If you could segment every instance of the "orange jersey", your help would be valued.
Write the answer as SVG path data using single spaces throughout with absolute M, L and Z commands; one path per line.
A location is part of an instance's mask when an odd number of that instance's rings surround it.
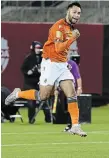
M 66 20 L 62 19 L 58 21 L 50 28 L 49 33 L 48 39 L 46 43 L 44 44 L 42 57 L 44 58 L 48 58 L 52 60 L 50 61 L 61 62 L 65 62 L 67 61 L 67 57 L 69 48 L 72 43 L 73 42 L 77 39 L 73 37 L 73 33 L 72 32 L 73 30 L 70 25 L 66 22 L 64 21 Z

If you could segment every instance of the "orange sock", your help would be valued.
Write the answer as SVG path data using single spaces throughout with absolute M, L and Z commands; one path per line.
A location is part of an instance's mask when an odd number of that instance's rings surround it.
M 36 100 L 36 93 L 35 95 L 36 91 L 36 90 L 33 89 L 31 90 L 22 91 L 18 92 L 18 98 L 21 98 L 31 100 Z
M 72 122 L 72 124 L 78 124 L 79 122 L 78 123 L 79 119 L 79 112 L 78 103 L 76 102 L 71 102 L 73 103 L 68 103 L 68 110 L 70 114 Z

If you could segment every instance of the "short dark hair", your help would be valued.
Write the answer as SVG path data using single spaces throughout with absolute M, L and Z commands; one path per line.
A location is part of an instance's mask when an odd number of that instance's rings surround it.
M 81 9 L 82 9 L 80 3 L 76 1 L 68 5 L 67 10 L 70 8 L 73 8 L 71 7 L 76 6 L 80 8 Z

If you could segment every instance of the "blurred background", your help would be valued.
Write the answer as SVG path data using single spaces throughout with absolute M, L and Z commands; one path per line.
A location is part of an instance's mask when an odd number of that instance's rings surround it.
M 2 74 L 1 76 L 2 86 L 8 87 L 11 92 L 16 86 L 22 89 L 23 85 L 23 76 L 21 72 L 21 66 L 23 62 L 25 57 L 30 51 L 30 46 L 32 41 L 38 41 L 43 44 L 47 40 L 49 28 L 58 20 L 65 17 L 66 13 L 66 8 L 72 1 L 22 1 L 16 0 L 18 1 L 1 1 L 1 64 Z M 109 102 L 109 1 L 103 1 L 97 0 L 99 1 L 79 1 L 82 7 L 82 13 L 80 21 L 75 27 L 79 29 L 81 35 L 74 47 L 75 47 L 80 56 L 80 70 L 83 83 L 83 93 L 87 95 L 88 94 L 92 96 L 92 101 L 91 106 L 96 106 L 107 105 Z
M 67 5 L 73 1 L 43 1 L 22 1 L 16 0 L 18 1 L 1 1 L 1 8 L 2 6 L 1 15 L 2 15 L 1 20 L 3 21 L 30 22 L 54 22 L 58 20 L 59 19 L 64 17 L 66 12 L 66 7 L 69 6 Z M 97 23 L 108 24 L 109 22 L 109 2 L 107 1 L 103 1 L 97 0 L 99 1 L 78 1 L 80 2 L 83 9 L 82 12 L 82 16 L 80 22 L 81 23 Z

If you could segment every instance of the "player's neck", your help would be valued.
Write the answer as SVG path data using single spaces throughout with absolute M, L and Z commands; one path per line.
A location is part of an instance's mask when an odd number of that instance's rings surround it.
M 71 23 L 66 15 L 65 20 L 65 22 L 69 24 L 70 26 L 71 24 Z
M 72 25 L 71 23 L 67 17 L 66 15 L 65 20 L 65 21 L 69 26 L 70 24 L 70 27 L 74 29 L 73 23 Z

